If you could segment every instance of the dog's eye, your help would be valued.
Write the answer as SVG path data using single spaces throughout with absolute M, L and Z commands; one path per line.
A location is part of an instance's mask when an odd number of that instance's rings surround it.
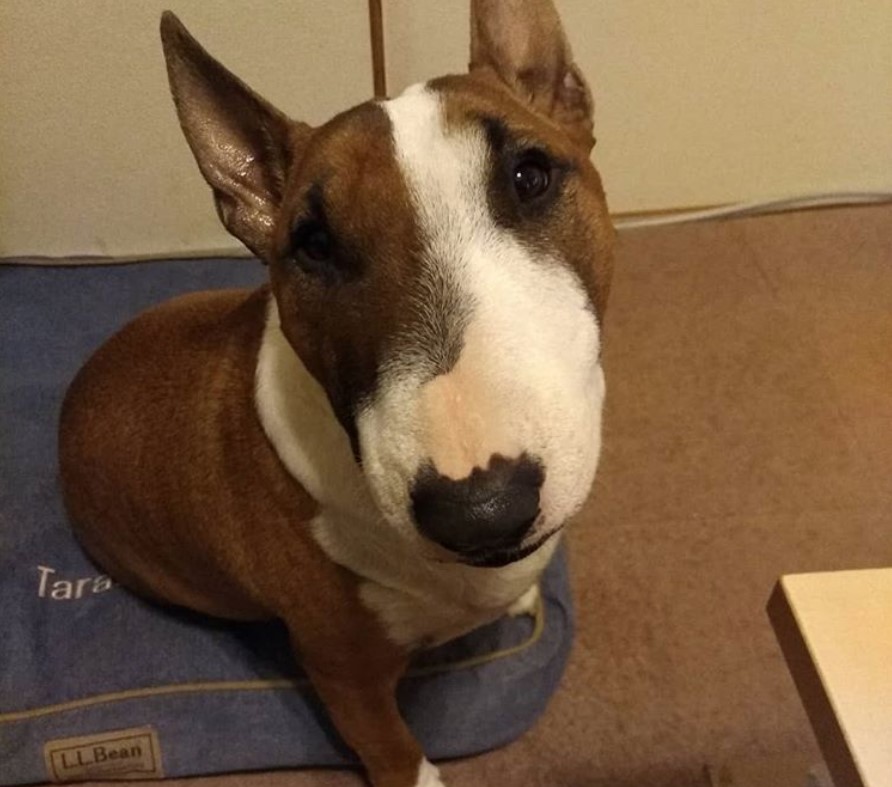
M 297 225 L 291 233 L 290 256 L 301 268 L 309 273 L 327 276 L 331 273 L 336 251 L 334 238 L 325 223 L 314 218 Z
M 332 257 L 333 245 L 332 239 L 328 230 L 320 224 L 314 222 L 310 224 L 298 227 L 292 237 L 292 251 L 296 254 L 300 254 L 317 263 L 328 261 Z
M 298 220 L 290 234 L 288 248 L 282 252 L 283 261 L 291 262 L 293 267 L 302 272 L 318 279 L 327 286 L 345 284 L 360 276 L 364 268 L 364 260 L 346 238 L 333 231 L 324 216 L 317 215 Z
M 523 202 L 534 200 L 547 192 L 551 182 L 551 168 L 547 158 L 537 151 L 529 151 L 522 155 L 514 166 L 512 174 L 512 183 L 518 198 Z

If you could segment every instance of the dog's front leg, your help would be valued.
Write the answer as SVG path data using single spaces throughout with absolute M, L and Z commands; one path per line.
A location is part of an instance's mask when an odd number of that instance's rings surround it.
M 306 672 L 342 737 L 360 758 L 373 787 L 443 787 L 437 769 L 427 761 L 420 746 L 408 728 L 399 711 L 396 700 L 396 686 L 408 663 L 408 652 L 390 642 L 368 618 L 345 621 L 328 629 L 323 636 L 307 637 L 305 615 L 297 613 L 293 624 L 286 619 L 292 640 Z
M 395 692 L 398 675 L 367 674 L 349 675 L 332 673 L 328 667 L 314 668 L 308 666 L 307 670 L 314 686 L 326 706 L 331 717 L 342 736 L 360 757 L 373 787 L 442 787 L 436 768 L 426 761 L 420 746 L 407 727 L 397 708 Z

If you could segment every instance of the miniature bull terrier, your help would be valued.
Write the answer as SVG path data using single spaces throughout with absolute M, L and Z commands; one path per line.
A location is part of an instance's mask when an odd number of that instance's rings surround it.
M 255 291 L 214 291 L 183 296 L 143 313 L 100 348 L 79 373 L 67 393 L 60 424 L 60 466 L 66 505 L 83 546 L 113 578 L 146 597 L 230 619 L 283 619 L 305 671 L 343 738 L 358 754 L 374 787 L 433 787 L 443 784 L 398 713 L 394 690 L 414 650 L 458 637 L 530 599 L 566 523 L 587 497 L 599 458 L 603 382 L 600 332 L 612 268 L 613 232 L 599 175 L 591 163 L 593 103 L 550 0 L 471 0 L 470 72 L 414 85 L 396 98 L 362 103 L 317 128 L 287 118 L 212 58 L 169 11 L 160 21 L 171 91 L 182 128 L 226 228 L 269 266 L 269 282 Z

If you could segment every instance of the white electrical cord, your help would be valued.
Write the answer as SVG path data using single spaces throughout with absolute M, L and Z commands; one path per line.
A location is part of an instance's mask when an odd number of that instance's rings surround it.
M 622 218 L 618 217 L 613 222 L 617 230 L 622 231 L 725 218 L 734 218 L 814 208 L 877 204 L 892 202 L 892 191 L 871 191 L 869 192 L 836 192 L 806 195 L 798 195 L 774 199 L 732 204 L 709 209 L 685 211 L 664 215 Z

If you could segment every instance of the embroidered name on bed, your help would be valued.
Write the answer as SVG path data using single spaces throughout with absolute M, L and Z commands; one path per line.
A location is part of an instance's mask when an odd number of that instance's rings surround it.
M 90 595 L 100 594 L 111 589 L 115 585 L 108 576 L 100 574 L 95 576 L 72 579 L 64 579 L 56 578 L 57 571 L 49 566 L 37 565 L 39 576 L 37 594 L 39 598 L 47 598 L 53 600 L 78 600 Z

